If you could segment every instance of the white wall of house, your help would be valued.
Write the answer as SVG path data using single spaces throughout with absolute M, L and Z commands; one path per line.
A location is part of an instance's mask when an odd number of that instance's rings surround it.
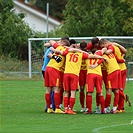
M 14 6 L 16 14 L 17 13 L 22 13 L 26 14 L 26 17 L 24 19 L 25 22 L 29 24 L 30 28 L 31 28 L 36 31 L 43 32 L 41 33 L 47 32 L 47 18 L 46 14 L 40 12 L 28 6 L 27 5 L 20 2 L 16 0 L 14 0 L 15 6 Z M 49 16 L 48 23 L 48 31 L 54 30 L 56 28 L 60 25 L 60 22 L 50 17 Z

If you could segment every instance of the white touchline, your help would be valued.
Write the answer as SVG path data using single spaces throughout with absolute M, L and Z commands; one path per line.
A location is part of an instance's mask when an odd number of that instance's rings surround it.
M 127 123 L 125 124 L 119 124 L 115 125 L 105 126 L 98 128 L 93 129 L 92 132 L 96 133 L 100 133 L 99 130 L 112 127 L 121 126 L 125 125 L 129 125 L 131 123 Z

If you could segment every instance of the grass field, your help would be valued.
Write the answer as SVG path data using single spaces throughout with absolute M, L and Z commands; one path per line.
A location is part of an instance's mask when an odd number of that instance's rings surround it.
M 43 80 L 4 80 L 0 81 L 0 112 L 1 116 L 0 121 L 0 132 L 3 133 L 16 133 L 14 132 L 21 133 L 35 133 L 33 132 L 40 133 L 84 133 L 115 133 L 119 132 L 122 133 L 129 133 L 133 132 L 133 124 L 130 123 L 133 119 L 133 107 L 128 107 L 128 106 L 125 102 L 125 108 L 126 112 L 125 113 L 113 114 L 101 114 L 83 115 L 85 114 L 78 112 L 80 111 L 79 96 L 79 92 L 77 92 L 77 96 L 76 103 L 74 107 L 77 111 L 77 115 L 57 114 L 48 114 L 44 112 L 45 106 L 45 102 L 44 97 L 45 89 L 43 85 Z M 133 81 L 128 81 L 126 87 L 125 91 L 130 97 L 131 102 L 133 103 Z M 93 94 L 93 110 L 95 107 L 95 94 Z

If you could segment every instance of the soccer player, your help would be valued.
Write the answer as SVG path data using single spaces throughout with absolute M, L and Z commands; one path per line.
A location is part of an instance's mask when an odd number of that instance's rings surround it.
M 85 114 L 92 114 L 92 94 L 94 91 L 94 87 L 96 87 L 96 91 L 97 97 L 96 101 L 101 105 L 101 111 L 99 110 L 100 111 L 95 113 L 101 114 L 99 113 L 104 113 L 104 97 L 102 93 L 102 77 L 101 66 L 100 64 L 104 61 L 100 59 L 87 59 L 86 61 L 87 69 L 86 84 L 86 100 L 87 108 Z M 95 56 L 96 55 L 102 56 L 103 54 L 107 49 L 108 48 L 104 48 L 102 50 L 98 50 L 95 52 Z
M 99 44 L 98 46 L 99 39 L 97 37 L 93 37 L 91 40 L 91 42 L 87 44 L 87 50 L 91 50 L 90 51 L 95 48 L 96 49 L 100 49 Z
M 84 112 L 85 110 L 84 106 L 85 96 L 84 90 L 85 90 L 86 77 L 87 71 L 85 60 L 82 60 L 81 68 L 80 71 L 79 76 L 79 80 L 80 92 L 79 96 L 81 108 L 80 112 Z M 84 41 L 80 43 L 80 49 L 84 50 L 82 51 L 87 51 L 87 43 Z
M 52 54 L 53 54 L 52 50 L 49 50 L 53 47 L 51 46 L 49 47 L 47 47 L 43 58 L 44 58 L 44 62 L 42 68 L 42 74 L 44 79 L 45 77 L 45 73 L 46 67 L 50 60 L 51 57 L 52 59 Z M 55 106 L 53 97 L 54 95 L 54 91 L 52 91 L 51 94 L 51 104 L 52 102 L 51 107 L 54 111 L 55 110 Z M 45 111 L 46 113 L 47 111 L 47 105 Z M 50 55 L 50 53 L 51 53 L 51 54 Z
M 60 82 L 60 69 L 63 65 L 65 61 L 65 57 L 61 55 L 56 54 L 54 53 L 51 60 L 49 62 L 46 68 L 45 75 L 45 86 L 47 87 L 46 90 L 45 98 L 48 108 L 47 113 L 51 113 L 53 112 L 51 108 L 50 107 L 50 101 L 51 103 L 50 94 L 52 90 L 54 90 L 54 94 L 55 108 L 55 113 L 65 113 L 60 109 L 59 104 L 60 106 L 60 95 L 59 91 L 60 92 L 59 88 Z M 64 40 L 57 42 L 56 42 L 52 40 L 49 41 L 50 45 L 51 45 L 56 49 L 60 50 L 64 50 L 67 49 L 63 46 L 69 46 L 70 44 L 68 40 Z M 57 59 L 61 59 L 60 61 Z M 58 61 L 60 62 L 57 62 Z
M 88 51 L 88 52 L 92 50 L 92 49 L 96 49 L 97 50 L 101 49 L 98 44 L 99 40 L 97 37 L 93 37 L 91 40 L 91 42 L 87 44 L 88 43 L 81 43 L 80 45 L 80 49 L 84 51 Z M 83 88 L 84 82 L 83 83 L 81 79 L 81 82 L 80 91 L 81 89 L 80 93 L 81 91 L 80 96 L 81 111 L 82 112 L 85 110 L 84 107 L 83 103 L 84 99 L 85 96 L 83 92 L 84 92 L 84 86 Z M 99 97 L 96 93 L 96 101 L 97 105 L 96 110 L 96 112 L 98 108 L 99 110 L 99 105 L 98 101 Z M 83 74 L 85 75 L 85 71 L 84 69 L 82 73 L 82 69 L 81 71 L 81 74 L 80 74 L 81 76 L 80 75 L 79 79 L 80 77 L 83 78 L 86 79 L 85 76 L 84 76 L 85 77 L 81 77 L 82 76 L 83 76 Z M 85 66 L 84 68 L 85 64 L 83 67 L 80 68 L 83 69 L 81 68 L 85 69 Z M 86 72 L 87 74 L 87 69 Z M 80 82 L 79 83 L 80 85 Z
M 107 71 L 107 87 L 106 91 L 105 106 L 105 111 L 107 111 L 107 113 L 110 108 L 111 97 L 112 91 L 114 94 L 114 99 L 113 108 L 111 112 L 112 113 L 114 114 L 117 113 L 117 107 L 119 99 L 119 90 L 122 86 L 121 73 L 120 68 L 118 64 L 114 54 L 112 53 L 108 54 L 104 54 L 103 56 L 108 59 L 108 63 L 104 62 L 104 66 L 106 67 Z M 104 41 L 104 39 L 101 39 L 99 42 L 100 47 L 107 47 L 105 46 L 106 44 Z
M 120 88 L 119 93 L 119 101 L 118 105 L 117 112 L 125 112 L 124 107 L 124 101 L 125 99 L 127 103 L 130 107 L 131 105 L 131 103 L 129 99 L 129 96 L 124 94 L 125 85 L 126 83 L 126 79 L 127 71 L 125 62 L 124 58 L 124 54 L 125 55 L 127 51 L 124 47 L 117 43 L 108 41 L 104 39 L 102 40 L 104 44 L 102 45 L 105 45 L 108 49 L 106 53 L 108 54 L 110 53 L 114 53 L 114 54 L 119 65 L 121 70 L 122 84 L 122 88 Z
M 63 83 L 64 83 L 64 103 L 65 113 L 72 114 L 77 114 L 72 110 L 75 103 L 76 97 L 76 91 L 78 87 L 79 78 L 79 74 L 81 65 L 83 59 L 92 58 L 99 58 L 103 59 L 103 57 L 96 55 L 89 55 L 89 54 L 78 49 L 67 49 L 67 50 L 63 52 L 57 51 L 61 54 L 65 56 L 66 56 L 66 60 L 65 67 Z M 70 101 L 69 98 L 69 94 L 71 94 L 70 97 Z M 69 108 L 68 106 L 69 104 Z M 69 93 L 70 92 L 72 93 Z

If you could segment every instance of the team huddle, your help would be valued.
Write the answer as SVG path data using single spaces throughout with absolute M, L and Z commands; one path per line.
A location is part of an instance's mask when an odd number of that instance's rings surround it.
M 78 45 L 74 39 L 69 40 L 69 37 L 63 37 L 58 41 L 51 40 L 43 45 L 48 48 L 47 49 L 44 56 L 44 64 L 42 68 L 42 73 L 44 77 L 44 85 L 46 88 L 45 98 L 46 102 L 46 113 L 71 114 L 77 114 L 73 108 L 76 101 L 76 95 L 79 89 L 79 95 L 81 108 L 81 112 L 84 112 L 84 114 L 92 114 L 93 110 L 92 109 L 92 94 L 96 88 L 96 109 L 93 111 L 97 114 L 105 114 L 109 113 L 114 114 L 121 112 L 121 113 L 125 112 L 124 105 L 124 100 L 130 107 L 131 105 L 129 100 L 129 96 L 124 94 L 124 92 L 126 81 L 126 77 L 127 71 L 125 62 L 124 57 L 127 51 L 123 46 L 117 43 L 109 41 L 105 39 L 98 39 L 97 37 L 93 37 L 90 43 L 87 44 L 84 40 Z M 112 92 L 114 93 L 113 107 L 111 110 L 111 100 Z M 102 91 L 103 82 L 105 86 L 106 92 L 105 98 Z M 63 103 L 63 109 L 61 108 Z

